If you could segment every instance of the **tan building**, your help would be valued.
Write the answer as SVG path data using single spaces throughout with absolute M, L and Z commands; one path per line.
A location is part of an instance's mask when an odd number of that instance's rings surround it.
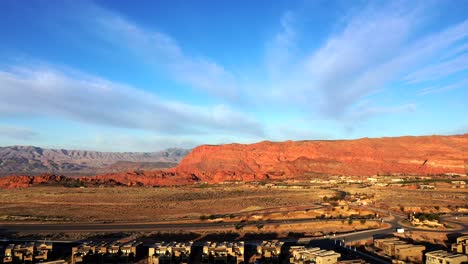
M 389 237 L 391 238 L 375 239 L 374 240 L 374 245 L 376 248 L 383 249 L 383 244 L 386 242 L 397 241 L 400 239 L 396 237 Z
M 221 243 L 213 242 L 209 242 L 209 241 L 204 244 L 203 248 L 202 257 L 202 263 L 233 263 L 237 264 L 244 263 L 245 252 L 244 251 L 245 244 L 242 241 L 238 242 L 219 242 Z
M 72 264 L 79 263 L 132 263 L 135 259 L 137 252 L 137 247 L 141 244 L 134 241 L 126 243 L 122 243 L 118 241 L 110 242 L 97 242 L 89 241 L 91 242 L 86 242 L 76 247 L 72 247 Z
M 43 243 L 33 242 L 22 244 L 9 244 L 5 249 L 3 263 L 24 262 L 28 261 L 29 262 L 42 262 L 48 259 L 53 248 L 51 243 L 45 242 Z
M 191 241 L 183 243 L 177 242 L 159 242 L 154 244 L 153 246 L 149 248 L 148 263 L 151 264 L 175 264 L 188 263 L 192 248 L 193 242 Z
M 426 248 L 422 245 L 417 245 L 409 244 L 406 246 L 400 246 L 395 249 L 395 259 L 405 261 L 405 262 L 422 263 L 423 261 L 423 252 Z
M 425 253 L 426 257 L 426 264 L 461 264 L 468 261 L 468 256 L 463 254 L 453 253 L 441 250 L 436 251 Z
M 264 261 L 265 262 L 277 263 L 279 262 L 279 258 L 282 251 L 282 247 L 284 243 L 277 240 L 274 240 L 270 241 L 264 241 L 259 245 L 257 246 L 256 250 L 256 254 L 251 258 L 255 259 L 259 259 Z
M 302 264 L 308 263 L 327 264 L 334 264 L 338 262 L 338 259 L 341 255 L 335 251 L 323 250 L 319 248 L 306 248 L 303 246 L 292 246 L 289 251 L 290 255 L 289 263 Z
M 361 259 L 356 259 L 354 260 L 348 260 L 338 261 L 337 264 L 368 264 L 367 262 Z
M 13 262 L 13 258 L 14 244 L 9 244 L 5 249 L 3 261 L 3 263 L 11 263 Z
M 468 254 L 468 236 L 464 236 L 457 238 L 457 242 L 453 244 L 452 243 L 451 250 L 454 252 L 459 253 Z
M 417 263 L 422 263 L 423 255 L 423 251 L 425 250 L 425 246 L 419 245 L 410 244 L 406 242 L 402 241 L 395 237 L 383 239 L 374 239 L 374 246 L 382 250 L 384 254 L 396 260 L 405 261 L 409 261 Z

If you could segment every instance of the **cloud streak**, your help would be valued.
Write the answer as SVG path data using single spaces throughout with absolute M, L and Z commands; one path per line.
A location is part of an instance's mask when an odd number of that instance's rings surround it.
M 357 107 L 363 100 L 370 100 L 369 96 L 392 88 L 391 84 L 399 81 L 401 76 L 408 76 L 401 81 L 424 82 L 443 78 L 450 75 L 464 71 L 468 64 L 464 52 L 468 33 L 468 19 L 441 31 L 414 37 L 421 24 L 424 24 L 424 7 L 392 4 L 384 7 L 368 6 L 364 11 L 352 14 L 343 22 L 343 26 L 330 35 L 322 45 L 293 61 L 281 75 L 275 77 L 281 81 L 273 82 L 270 87 L 277 95 L 275 99 L 286 103 L 298 105 L 310 113 L 329 119 L 344 121 L 354 120 L 356 116 L 364 117 L 393 112 L 392 108 L 401 111 L 415 111 L 416 103 L 368 109 Z M 451 58 L 441 63 L 421 68 L 420 66 L 435 58 L 440 57 L 449 49 L 454 46 L 458 47 L 457 52 L 451 54 Z M 298 33 L 292 28 L 283 26 L 277 35 L 273 39 L 273 43 L 280 36 L 295 36 L 286 39 L 290 40 L 297 39 Z M 288 41 L 288 47 L 299 45 Z M 280 52 L 279 61 L 283 58 Z M 287 55 L 291 58 L 296 56 Z
M 18 140 L 29 140 L 34 139 L 37 135 L 38 137 L 38 133 L 30 129 L 22 127 L 8 126 L 4 126 L 0 125 L 0 137 L 1 137 Z
M 228 133 L 260 136 L 264 133 L 261 125 L 252 119 L 222 104 L 209 107 L 200 107 L 186 104 L 179 102 L 162 100 L 153 94 L 136 89 L 130 86 L 112 82 L 97 77 L 74 74 L 69 74 L 52 69 L 16 68 L 9 71 L 0 71 L 0 116 L 47 116 L 68 118 L 82 122 L 125 128 L 147 130 L 165 134 L 197 134 L 209 132 L 214 133 Z
M 239 86 L 236 76 L 221 65 L 210 59 L 205 57 L 196 57 L 188 55 L 181 47 L 178 42 L 169 35 L 162 32 L 146 29 L 127 19 L 120 15 L 101 8 L 97 6 L 90 6 L 97 18 L 92 26 L 96 31 L 96 35 L 107 39 L 117 45 L 122 45 L 136 55 L 142 60 L 147 62 L 158 70 L 162 70 L 169 74 L 174 79 L 191 87 L 205 92 L 210 95 L 213 95 L 231 102 L 239 100 Z

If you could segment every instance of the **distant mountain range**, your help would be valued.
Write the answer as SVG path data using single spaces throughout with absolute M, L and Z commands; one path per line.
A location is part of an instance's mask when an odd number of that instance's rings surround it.
M 0 147 L 0 175 L 10 175 L 14 174 L 31 175 L 46 173 L 52 173 L 73 176 L 92 175 L 97 174 L 119 172 L 134 170 L 141 170 L 164 169 L 176 166 L 190 151 L 186 149 L 172 148 L 161 151 L 153 152 L 104 152 L 77 150 L 51 149 L 47 149 L 31 146 L 12 146 L 8 147 Z

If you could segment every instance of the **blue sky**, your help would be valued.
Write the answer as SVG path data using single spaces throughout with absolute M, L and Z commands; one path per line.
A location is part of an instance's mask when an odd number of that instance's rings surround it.
M 468 1 L 146 1 L 67 1 L 26 1 L 0 0 L 0 146 L 19 145 L 110 151 L 153 151 L 169 147 L 190 148 L 200 144 L 247 143 L 268 140 L 339 139 L 409 135 L 462 134 L 468 131 Z

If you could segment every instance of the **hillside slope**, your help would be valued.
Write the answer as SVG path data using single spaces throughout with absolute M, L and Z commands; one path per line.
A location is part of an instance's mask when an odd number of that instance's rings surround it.
M 11 147 L 0 147 L 0 175 L 23 174 L 31 175 L 45 173 L 55 173 L 69 175 L 80 175 L 115 172 L 139 169 L 159 169 L 173 167 L 184 157 L 188 154 L 189 150 L 173 148 L 157 152 L 142 153 L 124 152 L 126 153 L 87 151 L 79 150 L 47 149 L 30 146 L 13 146 Z

